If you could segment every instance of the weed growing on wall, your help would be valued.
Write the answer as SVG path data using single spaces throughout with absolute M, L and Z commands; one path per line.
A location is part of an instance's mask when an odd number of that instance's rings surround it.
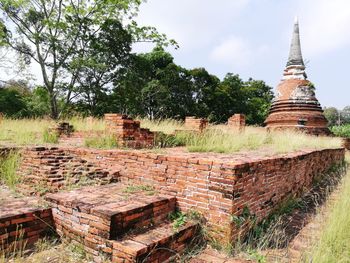
M 17 174 L 17 169 L 19 165 L 20 161 L 20 155 L 18 152 L 12 151 L 6 156 L 1 158 L 0 161 L 0 181 L 3 185 L 4 184 L 13 189 L 20 181 L 20 177 Z

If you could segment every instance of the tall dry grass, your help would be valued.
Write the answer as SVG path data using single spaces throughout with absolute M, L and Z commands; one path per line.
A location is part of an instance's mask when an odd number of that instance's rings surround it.
M 308 259 L 308 262 L 329 263 L 346 262 L 350 262 L 350 218 L 349 214 L 350 208 L 350 169 L 343 179 L 337 199 L 333 206 L 329 208 L 329 213 L 326 214 L 326 217 L 323 230 L 318 242 L 315 246 L 311 253 L 311 255 Z M 347 162 L 350 163 L 350 156 L 348 153 L 347 158 Z
M 311 149 L 317 149 L 341 147 L 341 139 L 328 137 L 317 137 L 291 131 L 279 132 L 267 132 L 264 128 L 254 127 L 246 127 L 243 132 L 233 130 L 224 125 L 211 125 L 206 131 L 200 134 L 188 132 L 182 132 L 178 133 L 170 140 L 173 145 L 185 145 L 190 152 L 206 152 L 233 153 L 241 151 L 262 149 L 268 153 L 281 153 L 298 150 L 306 148 Z M 49 143 L 55 143 L 56 140 L 48 140 L 47 132 L 48 128 L 54 126 L 55 122 L 51 120 L 35 119 L 26 119 L 18 120 L 4 119 L 0 125 L 0 142 L 4 142 L 13 143 L 19 145 L 25 145 Z M 178 130 L 183 129 L 184 123 L 171 119 L 152 121 L 145 119 L 141 119 L 141 126 L 149 129 L 153 131 L 159 131 L 167 134 L 171 134 Z M 101 131 L 105 130 L 105 123 L 102 119 L 73 117 L 64 121 L 66 121 L 73 125 L 76 131 Z

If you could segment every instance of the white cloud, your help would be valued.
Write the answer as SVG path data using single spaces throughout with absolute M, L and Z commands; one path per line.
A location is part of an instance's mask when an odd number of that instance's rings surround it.
M 310 1 L 300 0 L 299 7 L 299 15 L 301 18 L 300 28 L 302 37 L 302 45 L 306 55 L 313 57 L 327 52 L 331 52 L 350 44 L 350 0 L 308 0 Z
M 210 55 L 210 59 L 218 63 L 230 66 L 231 68 L 236 70 L 245 67 L 249 66 L 255 61 L 259 59 L 263 55 L 269 52 L 269 47 L 265 45 L 257 46 L 252 45 L 248 40 L 241 37 L 234 36 L 230 36 L 230 37 L 223 41 L 218 45 L 214 47 Z
M 247 6 L 250 0 L 222 0 L 218 2 L 214 2 L 211 0 L 150 0 L 140 8 L 140 13 L 138 19 L 139 24 L 144 25 L 155 25 L 159 31 L 168 35 L 168 37 L 173 38 L 180 44 L 181 49 L 186 50 L 193 50 L 201 46 L 208 46 L 218 37 L 220 37 L 222 32 L 231 27 L 234 19 L 238 17 L 243 9 Z
M 253 54 L 251 47 L 245 39 L 239 37 L 231 36 L 213 49 L 211 53 L 210 58 L 215 61 L 229 65 L 240 66 L 238 65 L 244 66 L 250 64 Z

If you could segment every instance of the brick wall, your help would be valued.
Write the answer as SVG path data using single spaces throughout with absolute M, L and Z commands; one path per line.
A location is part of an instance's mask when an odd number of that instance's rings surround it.
M 0 258 L 1 256 L 1 251 L 7 251 L 11 252 L 16 251 L 20 251 L 26 248 L 29 248 L 35 244 L 39 239 L 44 237 L 53 233 L 53 222 L 51 209 L 34 207 L 37 206 L 36 200 L 28 199 L 23 199 L 8 203 L 2 205 L 0 213 Z
M 265 217 L 288 196 L 297 195 L 304 190 L 310 188 L 313 178 L 329 169 L 333 165 L 344 160 L 344 149 L 308 150 L 271 157 L 264 157 L 240 155 L 230 155 L 206 153 L 202 154 L 176 152 L 165 154 L 158 154 L 144 151 L 126 150 L 100 150 L 67 148 L 62 150 L 67 155 L 92 163 L 103 170 L 118 170 L 121 181 L 131 180 L 135 183 L 150 184 L 163 193 L 176 196 L 178 208 L 185 211 L 192 208 L 202 212 L 216 232 L 217 236 L 225 240 L 229 240 L 237 234 L 235 227 L 231 220 L 232 215 L 240 215 L 245 207 L 260 220 Z M 41 167 L 34 167 L 33 171 L 45 172 Z
M 98 151 L 82 149 L 70 149 L 69 151 L 88 160 L 101 160 L 100 164 L 106 169 L 118 165 L 120 169 L 121 180 L 131 180 L 145 184 L 152 184 L 163 192 L 177 197 L 177 203 L 180 209 L 187 210 L 193 208 L 202 212 L 213 226 L 222 228 L 222 234 L 227 238 L 227 229 L 233 229 L 230 219 L 232 214 L 239 216 L 245 206 L 260 219 L 266 216 L 286 197 L 300 192 L 310 187 L 314 176 L 324 172 L 333 164 L 341 162 L 344 158 L 344 149 L 328 149 L 320 151 L 306 151 L 287 154 L 275 157 L 260 157 L 250 158 L 238 156 L 207 154 L 172 154 L 164 155 L 134 151 Z
M 153 146 L 154 142 L 154 133 L 148 129 L 144 129 L 140 127 L 140 122 L 132 119 L 125 115 L 119 114 L 105 114 L 106 130 L 111 134 L 115 135 L 120 145 L 123 146 L 133 148 L 148 148 Z
M 200 132 L 204 131 L 207 127 L 208 125 L 208 120 L 203 118 L 187 117 L 186 116 L 185 123 L 185 129 L 187 130 L 191 130 L 195 131 Z
M 246 118 L 244 114 L 236 114 L 234 115 L 228 119 L 228 126 L 234 129 L 241 130 L 243 130 L 246 124 Z
M 47 192 L 54 192 L 62 188 L 72 186 L 83 181 L 90 180 L 97 184 L 105 184 L 117 181 L 119 176 L 119 168 L 115 167 L 115 169 L 101 169 L 101 167 L 93 161 L 89 162 L 73 154 L 67 154 L 64 150 L 54 147 L 49 148 L 41 147 L 37 147 L 33 148 L 27 148 L 22 150 L 21 162 L 18 173 L 22 176 L 22 183 L 18 188 L 22 191 L 28 194 L 44 194 Z

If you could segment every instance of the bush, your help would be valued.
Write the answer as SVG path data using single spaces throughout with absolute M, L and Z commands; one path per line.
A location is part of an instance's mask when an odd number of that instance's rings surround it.
M 350 124 L 346 124 L 348 125 L 334 126 L 332 127 L 331 130 L 336 136 L 350 138 Z

